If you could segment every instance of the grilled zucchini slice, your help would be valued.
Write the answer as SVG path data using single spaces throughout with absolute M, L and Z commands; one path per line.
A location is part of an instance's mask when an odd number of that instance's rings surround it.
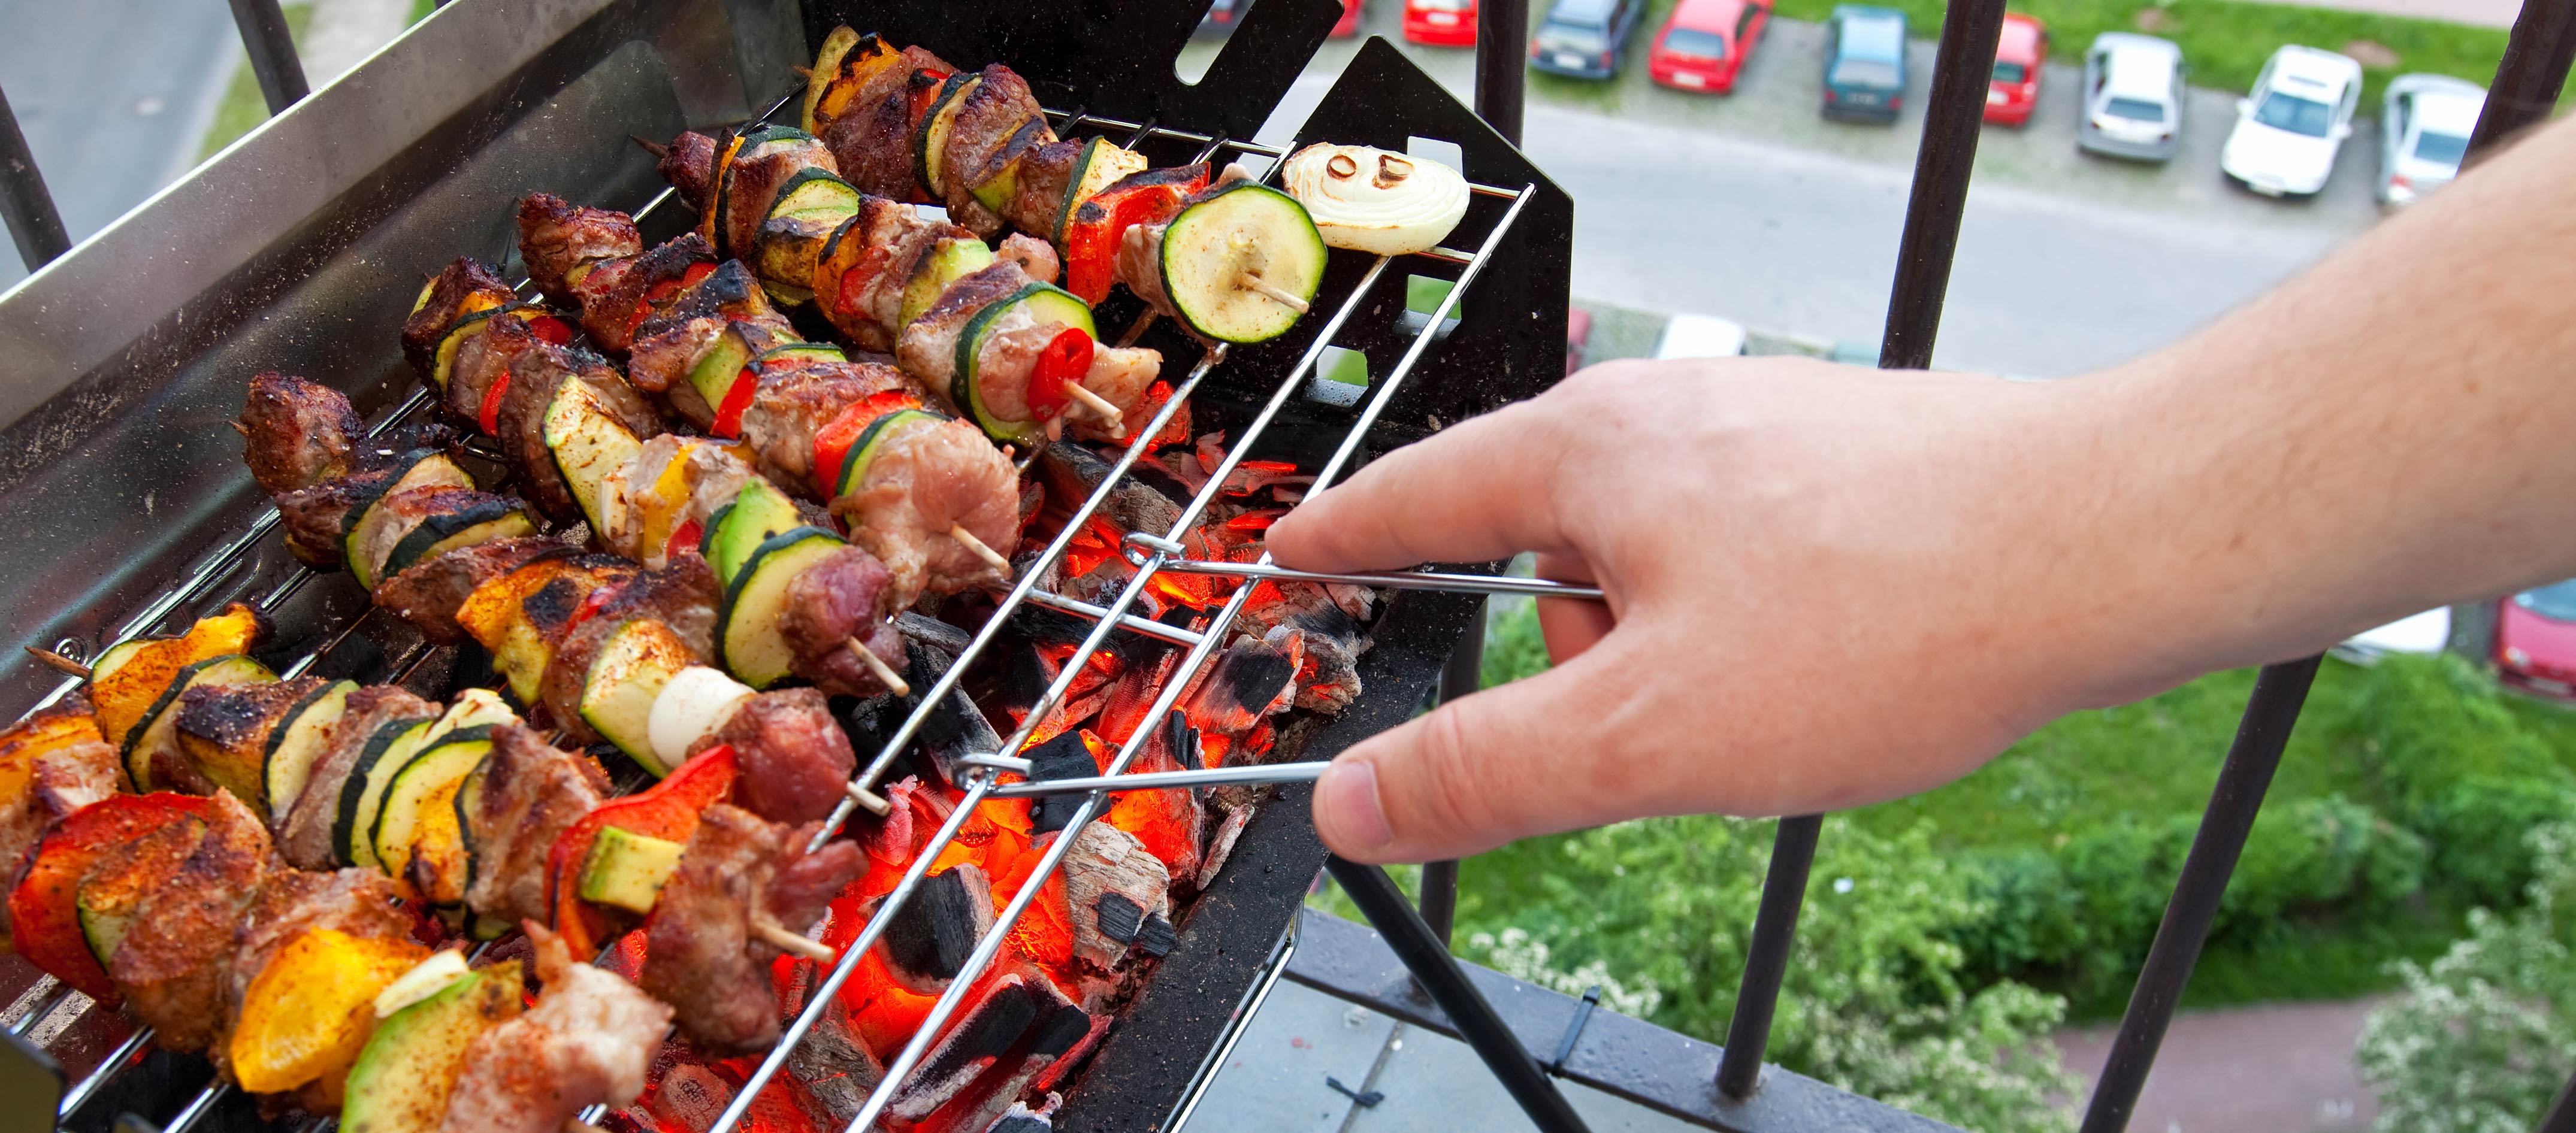
M 601 647 L 586 677 L 577 709 L 585 722 L 658 779 L 668 775 L 671 768 L 660 759 L 650 744 L 650 715 L 654 701 L 674 676 L 699 662 L 686 642 L 660 620 L 639 617 L 618 627 Z
M 471 476 L 444 454 L 431 449 L 418 449 L 404 455 L 404 470 L 387 482 L 382 490 L 350 510 L 357 517 L 344 532 L 342 546 L 347 565 L 362 588 L 372 591 L 385 576 L 381 569 L 391 548 L 376 549 L 394 516 L 378 506 L 386 496 L 418 488 L 445 488 L 472 489 L 477 486 Z
M 388 876 L 409 881 L 416 843 L 426 820 L 438 814 L 453 815 L 453 793 L 463 778 L 481 763 L 492 747 L 489 724 L 457 729 L 420 750 L 390 779 L 368 840 Z M 447 900 L 431 903 L 451 905 L 462 901 L 461 882 Z
M 730 588 L 731 583 L 767 539 L 803 525 L 804 520 L 793 502 L 785 494 L 762 478 L 748 481 L 732 503 L 719 512 L 709 527 L 703 555 L 720 583 Z
M 522 507 L 510 501 L 497 498 L 478 502 L 461 511 L 429 516 L 396 544 L 383 565 L 380 578 L 389 579 L 418 564 L 430 561 L 451 550 L 509 538 L 536 535 L 538 526 Z
M 359 687 L 355 681 L 342 680 L 320 688 L 290 708 L 269 735 L 263 755 L 262 772 L 272 823 L 281 826 L 309 780 L 315 762 L 327 747 L 330 729 L 342 716 L 347 696 Z
M 721 666 L 752 689 L 764 689 L 789 675 L 793 655 L 778 625 L 790 582 L 802 571 L 844 544 L 840 536 L 817 527 L 799 527 L 771 537 L 760 545 L 728 587 L 716 630 Z
M 983 344 L 996 332 L 1017 327 L 1055 325 L 1076 327 L 1097 338 L 1091 310 L 1075 295 L 1051 284 L 1033 282 L 1014 294 L 979 311 L 958 336 L 950 397 L 953 406 L 970 415 L 977 425 L 995 440 L 1026 444 L 1040 443 L 1044 435 L 1038 423 L 1031 420 L 1007 420 L 990 410 L 982 397 L 979 364 Z
M 621 516 L 614 512 L 623 505 L 608 489 L 608 474 L 629 465 L 640 452 L 643 444 L 597 402 L 583 382 L 567 381 L 559 388 L 544 417 L 542 437 L 562 477 L 594 533 L 611 531 Z
M 1239 285 L 1247 272 L 1272 287 L 1310 302 L 1321 285 L 1327 250 L 1307 211 L 1292 196 L 1248 181 L 1221 189 L 1184 208 L 1165 229 L 1159 264 L 1163 287 L 1183 321 L 1197 334 L 1222 343 L 1256 343 L 1282 335 L 1300 319 L 1300 311 L 1262 293 Z

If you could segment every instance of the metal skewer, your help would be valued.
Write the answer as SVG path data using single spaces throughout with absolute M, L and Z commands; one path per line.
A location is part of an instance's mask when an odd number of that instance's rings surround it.
M 1226 785 L 1312 782 L 1318 779 L 1330 761 L 1304 761 L 1273 764 L 1043 780 L 1013 783 L 997 786 L 988 793 L 989 798 L 1025 798 L 1112 791 L 1208 787 Z
M 1605 601 L 1604 591 L 1596 586 L 1545 579 L 1420 571 L 1334 573 L 1303 571 L 1261 563 L 1242 563 L 1170 558 L 1158 568 L 1166 572 L 1281 581 L 1344 584 L 1407 590 L 1446 591 Z M 1142 546 L 1144 539 L 1131 534 L 1125 541 Z

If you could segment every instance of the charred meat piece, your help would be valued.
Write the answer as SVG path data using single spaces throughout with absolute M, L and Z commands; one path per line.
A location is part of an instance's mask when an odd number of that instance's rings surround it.
M 756 447 L 763 473 L 792 490 L 805 491 L 812 483 L 816 436 L 844 411 L 882 392 L 909 394 L 928 403 L 927 392 L 895 366 L 870 363 L 804 359 L 792 364 L 764 364 L 749 406 L 743 412 L 742 435 Z
M 424 486 L 391 492 L 375 501 L 371 511 L 379 517 L 361 536 L 350 540 L 349 551 L 358 555 L 370 578 L 379 578 L 397 547 L 420 527 L 436 518 L 460 533 L 478 524 L 497 520 L 518 510 L 513 501 L 470 488 Z
M 1017 263 L 1004 259 L 954 281 L 922 316 L 900 329 L 896 352 L 905 369 L 934 392 L 945 396 L 955 370 L 957 339 L 971 321 L 988 306 L 1014 295 L 1032 281 Z
M 1000 235 L 1004 221 L 974 197 L 971 191 L 1005 155 L 1005 148 L 1016 138 L 1029 139 L 1023 131 L 1034 122 L 1040 132 L 1045 130 L 1045 116 L 1024 79 L 1005 65 L 987 65 L 954 113 L 940 159 L 936 182 L 950 216 L 987 240 Z
M 947 241 L 975 239 L 974 234 L 957 224 L 931 219 L 912 207 L 884 197 L 862 197 L 860 213 L 843 231 L 838 242 L 828 246 L 815 281 L 818 304 L 834 325 L 864 349 L 891 352 L 902 329 L 902 314 L 908 287 L 917 274 L 936 264 L 935 254 Z
M 897 911 L 877 942 L 888 970 L 902 986 L 919 994 L 934 995 L 943 992 L 963 968 L 983 935 L 990 930 L 996 917 L 989 878 L 974 864 L 962 863 L 924 878 L 909 901 Z
M 709 204 L 714 190 L 715 166 L 721 144 L 718 139 L 691 131 L 682 133 L 663 149 L 658 162 L 658 171 L 692 209 L 703 212 Z
M 532 1009 L 475 1037 L 466 1051 L 463 1069 L 451 1093 L 442 1128 L 450 1133 L 559 1133 L 591 1104 L 622 1108 L 641 1095 L 673 1011 L 622 978 L 573 959 L 559 937 L 532 920 L 523 926 L 534 945 L 536 973 L 544 988 Z
M 300 869 L 323 870 L 335 868 L 332 830 L 342 786 L 368 742 L 379 729 L 399 721 L 408 722 L 435 719 L 441 708 L 397 686 L 369 685 L 350 692 L 339 719 L 332 724 L 321 754 L 316 758 L 304 790 L 291 807 L 278 833 L 278 849 L 288 863 Z
M 260 773 L 268 737 L 288 710 L 311 693 L 333 682 L 311 675 L 284 681 L 234 686 L 203 684 L 186 689 L 180 697 L 175 725 L 180 753 L 209 779 L 245 798 L 259 799 L 265 796 Z
M 540 558 L 568 557 L 576 553 L 572 547 L 552 538 L 529 536 L 503 539 L 457 548 L 417 563 L 378 586 L 372 602 L 415 626 L 432 642 L 451 645 L 466 640 L 467 634 L 456 620 L 457 611 L 479 586 Z
M 631 258 L 598 262 L 574 289 L 584 332 L 596 346 L 615 355 L 628 351 L 636 328 L 674 303 L 693 269 L 703 274 L 713 271 L 717 261 L 704 237 L 693 230 Z
M 832 717 L 824 693 L 814 688 L 762 692 L 745 699 L 715 730 L 711 741 L 733 747 L 739 770 L 734 797 L 742 807 L 772 822 L 799 823 L 823 820 L 830 814 L 855 768 L 855 756 L 848 739 Z
M 682 289 L 669 305 L 636 325 L 631 336 L 628 373 L 637 389 L 691 399 L 674 405 L 695 419 L 713 420 L 713 409 L 696 396 L 686 377 L 708 345 L 732 323 L 745 321 L 767 329 L 787 342 L 799 338 L 789 323 L 770 306 L 765 293 L 749 269 L 738 260 L 725 261 L 696 284 Z
M 898 609 L 892 574 L 877 558 L 856 547 L 843 547 L 805 569 L 790 581 L 779 625 L 794 655 L 793 671 L 833 695 L 868 697 L 891 691 L 852 650 L 866 649 L 899 675 L 908 663 L 901 635 L 889 620 Z
M 402 326 L 401 340 L 405 356 L 423 378 L 434 374 L 438 344 L 460 319 L 478 312 L 505 307 L 517 302 L 516 291 L 501 279 L 496 268 L 467 256 L 451 262 L 426 288 L 418 304 Z
M 949 532 L 959 526 L 988 546 L 1007 553 L 1017 542 L 1019 514 L 1016 472 L 1009 460 L 972 425 L 956 418 L 908 429 L 881 444 L 857 490 L 832 501 L 831 510 L 850 524 L 850 540 L 873 554 L 892 571 L 901 605 L 922 593 L 947 594 L 1008 581 Z
M 276 495 L 272 500 L 280 513 L 288 549 L 298 561 L 317 569 L 328 570 L 346 566 L 342 539 L 347 524 L 355 518 L 349 513 L 358 503 L 375 498 L 398 473 L 390 468 L 323 481 Z
M 838 77 L 816 105 L 816 131 L 832 151 L 843 176 L 864 192 L 901 201 L 924 200 L 918 186 L 911 138 L 919 124 L 914 108 L 918 103 L 925 111 L 928 97 L 957 68 L 917 45 L 903 49 L 899 64 Z
M 713 655 L 714 618 L 722 590 L 703 558 L 682 555 L 660 571 L 642 571 L 598 601 L 594 610 L 559 641 L 542 680 L 542 698 L 556 723 L 576 742 L 589 743 L 598 738 L 578 709 L 591 667 L 608 640 L 629 621 L 645 618 L 663 623 L 689 649 L 692 659 L 702 664 Z
M 640 440 L 664 432 L 659 418 L 606 360 L 588 351 L 541 343 L 518 354 L 510 364 L 509 379 L 497 416 L 497 437 L 506 460 L 518 478 L 520 495 L 548 518 L 560 524 L 582 521 L 583 515 L 543 439 L 543 423 L 548 407 L 567 383 L 581 383 L 596 403 Z
M 127 933 L 108 963 L 109 976 L 125 994 L 137 1019 L 156 1030 L 155 1041 L 167 1049 L 198 1052 L 214 1045 L 229 1030 L 230 1016 L 225 1007 L 235 944 L 245 925 L 245 916 L 271 873 L 272 849 L 267 831 L 256 816 L 225 791 L 214 796 L 206 834 L 175 875 L 144 898 Z
M 481 769 L 482 783 L 471 810 L 463 814 L 475 858 L 474 877 L 466 895 L 467 906 L 480 915 L 508 922 L 543 918 L 549 914 L 544 892 L 549 853 L 561 833 L 598 806 L 610 788 L 606 774 L 591 759 L 549 746 L 540 734 L 520 725 L 502 725 L 491 732 L 493 747 Z
M 237 424 L 246 441 L 245 460 L 262 490 L 273 495 L 305 488 L 347 475 L 359 465 L 354 449 L 364 441 L 364 427 L 347 398 L 331 388 L 269 370 L 251 378 L 245 405 Z
M 447 385 L 442 392 L 442 407 L 458 420 L 477 423 L 478 429 L 491 394 L 496 387 L 505 388 L 510 365 L 520 354 L 542 341 L 524 320 L 516 318 L 485 319 L 482 332 L 465 336 L 457 347 L 450 363 Z
M 833 894 L 860 874 L 864 856 L 854 843 L 836 840 L 814 855 L 803 850 L 819 826 L 791 827 L 769 823 L 744 810 L 722 803 L 707 808 L 646 923 L 646 957 L 639 985 L 674 1008 L 681 1032 L 695 1048 L 722 1056 L 763 1049 L 776 1042 L 781 1009 L 769 965 L 781 953 L 754 931 L 755 917 L 795 934 L 811 927 Z
M 643 246 L 632 217 L 623 213 L 574 205 L 552 194 L 540 192 L 522 198 L 518 211 L 521 256 L 531 278 L 548 298 L 561 305 L 572 305 L 580 301 L 575 289 L 599 262 L 638 255 Z
M 755 247 L 761 222 L 765 219 L 779 189 L 791 177 L 809 167 L 838 174 L 829 151 L 819 140 L 799 134 L 772 137 L 737 149 L 715 173 L 714 200 L 709 203 L 699 229 L 721 257 L 747 256 Z M 720 157 L 732 144 L 731 139 L 717 139 L 716 152 Z M 674 151 L 687 144 L 684 140 L 673 143 Z

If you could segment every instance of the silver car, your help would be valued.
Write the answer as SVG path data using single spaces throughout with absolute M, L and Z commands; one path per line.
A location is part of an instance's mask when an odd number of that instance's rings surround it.
M 2123 32 L 2098 34 L 2084 57 L 2083 113 L 2078 124 L 2077 146 L 2082 150 L 2110 156 L 2158 162 L 2170 159 L 2177 150 L 2182 116 L 2186 70 L 2178 45 L 2162 38 Z
M 2381 130 L 2381 161 L 2375 190 L 2381 203 L 2402 207 L 2454 178 L 2482 108 L 2486 89 L 2451 76 L 2418 73 L 2398 76 L 2387 87 Z

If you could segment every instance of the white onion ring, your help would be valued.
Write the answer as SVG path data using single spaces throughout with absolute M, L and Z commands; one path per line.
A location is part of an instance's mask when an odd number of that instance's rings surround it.
M 1282 175 L 1289 193 L 1307 209 L 1326 245 L 1389 256 L 1424 251 L 1439 245 L 1463 218 L 1469 194 L 1464 177 L 1448 166 L 1370 147 L 1317 143 L 1291 156 Z

